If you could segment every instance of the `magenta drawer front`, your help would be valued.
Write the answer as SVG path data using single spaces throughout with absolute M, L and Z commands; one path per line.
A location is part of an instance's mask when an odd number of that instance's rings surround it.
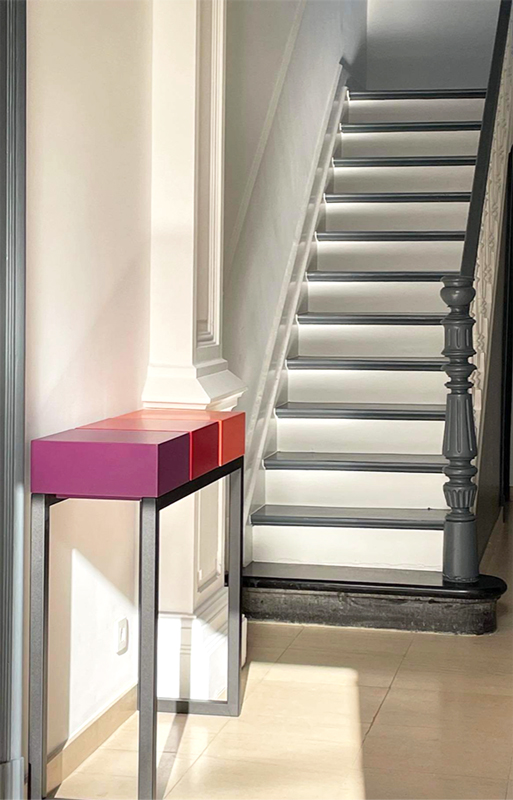
M 143 431 L 75 429 L 32 441 L 31 454 L 31 493 L 52 494 L 64 497 L 135 499 L 146 497 L 159 497 L 190 480 L 190 446 L 188 433 L 178 433 Z

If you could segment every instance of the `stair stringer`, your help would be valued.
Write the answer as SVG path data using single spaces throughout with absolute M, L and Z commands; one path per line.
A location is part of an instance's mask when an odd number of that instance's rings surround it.
M 279 311 L 276 316 L 275 334 L 270 337 L 268 355 L 263 366 L 256 395 L 255 411 L 248 423 L 247 431 L 245 497 L 244 502 L 245 537 L 244 562 L 251 561 L 251 526 L 248 522 L 251 512 L 265 502 L 265 486 L 263 461 L 274 441 L 276 421 L 273 413 L 281 397 L 286 398 L 286 359 L 294 349 L 294 332 L 297 312 L 300 308 L 306 287 L 305 276 L 315 243 L 315 233 L 334 152 L 337 144 L 337 136 L 341 119 L 344 113 L 347 95 L 347 72 L 339 66 L 321 128 L 305 199 L 305 209 L 291 253 L 284 283 L 283 301 L 279 305 Z

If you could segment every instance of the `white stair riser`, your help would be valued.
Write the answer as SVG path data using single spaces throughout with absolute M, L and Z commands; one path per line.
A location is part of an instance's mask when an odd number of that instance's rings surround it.
M 415 167 L 403 166 L 401 167 L 342 167 L 333 169 L 333 181 L 330 189 L 333 193 L 368 192 L 459 192 L 471 190 L 474 172 L 474 166 L 459 166 L 453 167 L 437 166 Z
M 330 419 L 289 419 L 279 418 L 277 426 L 278 446 L 279 451 L 303 452 L 324 452 L 414 454 L 441 454 L 444 425 L 443 421 L 425 421 Z M 369 474 L 361 472 L 359 480 L 367 485 Z M 400 476 L 395 477 L 400 481 Z
M 439 270 L 445 271 L 458 270 L 461 264 L 463 241 L 433 241 L 363 242 L 348 241 L 346 242 L 319 242 L 317 249 L 317 270 L 324 271 L 346 269 L 353 271 L 364 270 L 406 271 Z
M 310 470 L 266 470 L 266 502 L 270 504 L 308 505 L 332 507 L 383 508 L 440 508 L 445 506 L 442 485 L 447 479 L 441 474 L 370 472 Z
M 454 121 L 481 120 L 483 112 L 484 104 L 484 99 L 461 98 L 459 99 L 409 99 L 387 100 L 367 100 L 349 101 L 348 108 L 348 122 L 355 123 L 382 122 L 448 121 Z
M 299 355 L 320 355 L 330 356 L 334 355 L 397 356 L 440 356 L 443 346 L 443 325 L 335 325 L 331 324 L 311 325 L 300 324 L 299 329 Z
M 463 231 L 466 227 L 469 204 L 452 202 L 435 203 L 325 203 L 325 231 L 423 231 L 450 230 Z
M 375 133 L 340 133 L 340 146 L 338 150 L 342 158 L 353 157 L 394 156 L 415 156 L 476 155 L 480 131 L 430 131 L 428 132 L 397 132 Z
M 421 310 L 425 312 L 449 312 L 440 295 L 442 284 L 438 282 L 308 282 L 308 307 L 309 311 L 330 312 L 354 311 L 371 312 L 417 312 Z
M 288 374 L 288 400 L 300 402 L 349 402 L 404 403 L 444 403 L 448 392 L 443 383 L 448 380 L 444 372 L 421 372 L 354 370 L 337 370 L 290 370 Z
M 280 563 L 313 564 L 382 568 L 441 570 L 442 564 L 443 532 L 438 530 L 400 530 L 356 528 L 331 528 L 290 526 L 253 526 L 253 556 L 255 561 Z

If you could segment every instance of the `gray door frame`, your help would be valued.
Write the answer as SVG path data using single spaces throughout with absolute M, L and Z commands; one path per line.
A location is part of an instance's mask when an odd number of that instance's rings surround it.
M 22 800 L 24 784 L 24 765 L 22 748 L 23 686 L 24 505 L 24 403 L 25 339 L 25 157 L 26 81 L 26 0 L 0 0 L 0 313 L 0 800 Z

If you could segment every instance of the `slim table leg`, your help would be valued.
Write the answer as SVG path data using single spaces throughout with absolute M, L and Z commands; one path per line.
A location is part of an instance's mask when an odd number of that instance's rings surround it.
M 39 800 L 46 797 L 47 748 L 47 684 L 48 650 L 49 546 L 50 523 L 49 518 L 49 505 L 44 494 L 34 494 L 31 501 L 31 563 L 30 586 L 30 682 L 29 705 L 29 785 L 28 796 L 30 800 Z
M 229 475 L 229 510 L 228 533 L 229 540 L 228 547 L 228 663 L 227 700 L 228 712 L 231 717 L 240 715 L 241 699 L 241 649 L 242 627 L 242 556 L 243 466 Z
M 157 755 L 156 750 L 157 728 L 157 644 L 159 581 L 159 514 L 156 499 L 145 498 L 141 501 L 140 512 L 139 597 L 139 753 L 138 776 L 138 800 L 154 800 L 156 796 L 156 785 Z

